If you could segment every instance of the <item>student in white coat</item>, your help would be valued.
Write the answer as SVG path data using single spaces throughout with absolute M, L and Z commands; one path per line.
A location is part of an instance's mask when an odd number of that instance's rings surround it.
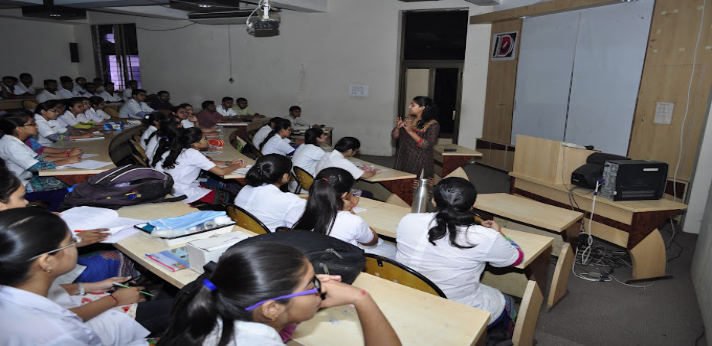
M 264 140 L 270 133 L 274 127 L 276 121 L 282 118 L 276 117 L 272 117 L 270 121 L 259 129 L 254 135 L 252 140 L 252 144 L 255 148 L 259 148 Z
M 248 172 L 245 178 L 247 185 L 241 189 L 235 200 L 235 205 L 245 209 L 268 227 L 274 233 L 278 227 L 290 227 L 302 216 L 306 204 L 305 200 L 292 193 L 281 191 L 282 186 L 288 183 L 290 179 L 291 161 L 287 157 L 276 154 L 271 154 L 260 157 Z
M 103 121 L 111 119 L 111 116 L 104 111 L 106 107 L 106 101 L 101 97 L 97 96 L 93 96 L 89 98 L 90 108 L 85 111 L 84 114 L 87 120 L 91 121 L 97 124 L 103 123 Z
M 20 73 L 19 78 L 20 82 L 16 84 L 15 83 L 14 94 L 20 96 L 31 96 L 36 94 L 36 90 L 32 84 L 33 82 L 33 77 L 28 73 Z
M 48 100 L 59 100 L 63 98 L 58 92 L 58 85 L 56 80 L 52 79 L 47 79 L 43 81 L 44 85 L 44 90 L 37 95 L 36 99 L 39 104 Z
M 326 142 L 327 134 L 319 128 L 313 128 L 306 131 L 305 136 L 305 142 L 296 149 L 292 157 L 293 166 L 302 168 L 313 177 L 316 175 L 316 166 L 320 159 L 325 155 L 325 151 L 319 146 Z M 297 187 L 296 181 L 292 181 L 290 184 L 290 191 L 296 191 Z
M 85 128 L 86 123 L 89 121 L 84 114 L 85 107 L 84 106 L 84 101 L 82 97 L 74 97 L 64 102 L 67 109 L 65 113 L 59 116 L 58 121 L 60 124 L 66 127 L 70 127 Z
M 245 165 L 244 160 L 224 161 L 212 161 L 199 152 L 208 148 L 208 142 L 201 130 L 197 128 L 179 129 L 175 137 L 169 138 L 170 142 L 166 146 L 160 145 L 156 151 L 152 165 L 157 170 L 170 174 L 174 178 L 173 195 L 178 196 L 186 195 L 188 197 L 182 201 L 191 204 L 198 202 L 213 203 L 228 203 L 232 198 L 224 191 L 211 190 L 200 185 L 197 180 L 202 170 L 221 176 L 231 173 Z M 220 168 L 218 164 L 225 166 Z
M 357 154 L 360 148 L 360 141 L 353 137 L 342 137 L 336 144 L 333 151 L 324 155 L 317 164 L 315 169 L 317 174 L 322 170 L 329 167 L 336 167 L 344 169 L 352 174 L 355 179 L 367 179 L 381 173 L 381 169 L 369 170 L 367 171 L 357 166 L 346 158 L 348 157 L 352 157 Z
M 71 271 L 77 264 L 77 252 L 76 247 L 78 243 L 59 216 L 36 207 L 0 211 L 0 242 L 5 245 L 0 257 L 0 309 L 0 313 L 11 318 L 6 318 L 0 326 L 0 344 L 7 345 L 103 345 L 107 343 L 89 325 L 83 322 L 81 317 L 52 300 L 48 296 L 58 277 Z M 119 290 L 93 303 L 94 310 L 82 309 L 88 313 L 96 313 L 100 310 L 107 310 L 112 307 L 134 303 L 142 299 L 138 287 Z M 129 335 L 115 335 L 120 341 L 114 344 L 145 344 L 144 338 L 149 333 L 129 317 L 127 322 L 135 324 L 143 333 L 133 333 L 129 330 L 123 329 Z
M 234 100 L 232 97 L 223 97 L 220 106 L 216 107 L 216 111 L 222 115 L 226 117 L 235 117 L 238 115 L 237 114 L 232 108 Z
M 324 125 L 315 124 L 313 125 L 303 118 L 301 118 L 302 109 L 298 106 L 290 106 L 289 111 L 288 119 L 292 124 L 292 126 L 295 131 L 303 131 L 313 127 L 318 128 Z
M 141 136 L 139 145 L 140 144 L 144 150 L 146 149 L 150 139 L 156 131 L 160 128 L 160 124 L 164 121 L 172 118 L 173 115 L 168 114 L 158 111 L 144 115 L 142 122 L 143 126 L 148 126 L 144 131 Z
M 139 88 L 138 83 L 136 80 L 129 80 L 127 84 L 127 86 L 124 90 L 122 94 L 124 101 L 128 102 L 132 99 L 133 95 L 133 90 L 135 90 Z
M 150 107 L 145 103 L 146 97 L 146 91 L 142 89 L 133 89 L 132 92 L 132 98 L 125 103 L 120 109 L 119 113 L 119 117 L 124 118 L 142 119 L 145 115 L 150 113 L 154 111 L 154 109 Z
M 69 99 L 74 97 L 81 96 L 73 91 L 74 87 L 74 83 L 71 77 L 65 76 L 60 76 L 60 86 L 62 87 L 57 90 L 62 99 Z
M 284 119 L 279 119 L 275 121 L 275 125 L 271 132 L 262 142 L 259 147 L 260 152 L 264 155 L 272 154 L 287 155 L 291 154 L 295 149 L 284 140 L 288 139 L 291 134 L 291 123 Z
M 116 92 L 114 89 L 114 83 L 110 82 L 105 82 L 103 90 L 98 96 L 102 97 L 107 103 L 112 103 L 123 102 L 124 100 L 121 94 Z
M 64 141 L 72 139 L 89 138 L 93 137 L 93 133 L 89 133 L 77 135 L 70 135 L 70 130 L 65 126 L 61 124 L 57 121 L 62 104 L 60 100 L 50 100 L 37 104 L 34 117 L 38 127 L 38 132 L 37 139 L 38 143 L 45 146 L 60 141 Z
M 396 252 L 396 247 L 391 243 L 383 242 L 374 230 L 369 227 L 363 219 L 354 213 L 352 209 L 358 203 L 359 199 L 350 193 L 355 181 L 350 173 L 343 169 L 333 167 L 322 170 L 316 177 L 309 191 L 309 197 L 305 211 L 303 215 L 293 228 L 303 230 L 311 230 L 318 233 L 325 234 L 362 248 L 367 252 L 394 259 Z
M 490 312 L 489 327 L 508 331 L 510 319 L 514 314 L 512 297 L 506 297 L 498 290 L 480 283 L 480 277 L 487 263 L 495 267 L 517 266 L 523 259 L 523 254 L 519 246 L 501 232 L 499 225 L 493 221 L 486 221 L 479 225 L 473 217 L 472 212 L 476 202 L 477 192 L 473 184 L 462 178 L 452 177 L 441 180 L 433 189 L 433 204 L 438 212 L 432 213 L 415 213 L 404 216 L 397 227 L 397 261 L 408 266 L 428 278 L 444 292 L 448 299 Z

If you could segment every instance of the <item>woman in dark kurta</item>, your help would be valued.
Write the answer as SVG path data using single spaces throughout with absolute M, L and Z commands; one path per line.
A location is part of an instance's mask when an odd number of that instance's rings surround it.
M 410 115 L 404 120 L 398 119 L 396 126 L 392 132 L 392 138 L 396 140 L 397 150 L 395 169 L 419 175 L 424 170 L 424 175 L 420 178 L 432 178 L 434 175 L 434 169 L 433 146 L 436 145 L 440 130 L 440 126 L 436 119 L 438 113 L 437 108 L 432 99 L 424 96 L 417 96 L 412 101 L 408 107 Z

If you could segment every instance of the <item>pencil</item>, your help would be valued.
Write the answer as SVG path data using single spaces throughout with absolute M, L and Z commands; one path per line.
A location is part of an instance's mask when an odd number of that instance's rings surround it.
M 130 286 L 129 286 L 114 282 L 112 282 L 113 285 L 124 288 L 130 288 Z M 144 291 L 139 291 L 140 293 L 153 297 L 155 297 L 156 296 L 152 294 Z

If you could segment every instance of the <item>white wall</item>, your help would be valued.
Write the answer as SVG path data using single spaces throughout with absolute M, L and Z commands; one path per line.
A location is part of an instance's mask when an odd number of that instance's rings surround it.
M 285 116 L 290 105 L 301 105 L 306 120 L 336 126 L 335 137 L 350 135 L 360 138 L 364 154 L 390 155 L 392 151 L 389 136 L 398 108 L 406 106 L 397 104 L 399 73 L 400 10 L 426 8 L 470 8 L 470 15 L 491 11 L 491 7 L 479 7 L 460 0 L 448 0 L 435 3 L 405 3 L 376 0 L 331 0 L 328 13 L 303 13 L 288 11 L 282 12 L 282 27 L 279 35 L 272 37 L 255 37 L 246 33 L 245 25 L 215 26 L 197 24 L 176 31 L 150 31 L 138 29 L 139 49 L 143 87 L 152 93 L 162 88 L 170 91 L 175 102 L 191 102 L 194 106 L 207 99 L 218 101 L 224 96 L 245 96 L 254 110 L 272 116 Z M 474 149 L 476 138 L 481 135 L 486 81 L 490 25 L 469 25 L 465 68 L 460 143 Z M 93 24 L 124 23 L 135 22 L 138 28 L 149 29 L 177 28 L 190 22 L 90 12 L 88 21 Z M 360 98 L 346 96 L 348 84 L 364 84 L 369 86 L 369 97 Z M 233 85 L 229 81 L 228 29 L 232 40 Z M 94 71 L 92 62 L 82 66 L 84 71 Z M 91 35 L 87 35 L 82 45 L 90 44 Z
M 35 87 L 41 87 L 44 79 L 58 79 L 62 75 L 77 77 L 80 63 L 72 63 L 70 59 L 69 44 L 76 42 L 74 25 L 9 18 L 0 18 L 0 40 L 4 48 L 1 54 L 0 75 L 9 75 L 18 77 L 20 73 L 27 72 L 33 75 Z M 79 45 L 80 54 L 85 51 L 91 52 L 91 46 L 87 46 Z
M 708 196 L 706 199 L 706 208 L 704 208 L 704 215 L 700 232 L 695 251 L 691 269 L 691 273 L 693 284 L 705 327 L 708 333 L 706 334 L 707 344 L 712 344 L 712 333 L 708 332 L 712 329 L 712 270 L 710 270 L 710 265 L 712 261 L 712 190 L 707 189 L 703 192 Z

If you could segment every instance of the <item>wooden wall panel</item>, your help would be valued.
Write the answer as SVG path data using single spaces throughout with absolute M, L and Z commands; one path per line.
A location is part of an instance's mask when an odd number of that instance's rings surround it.
M 655 6 L 641 84 L 639 92 L 628 155 L 636 159 L 650 159 L 666 162 L 670 165 L 669 176 L 673 176 L 680 152 L 680 138 L 687 102 L 687 92 L 691 77 L 695 46 L 699 29 L 703 0 L 678 1 L 674 0 L 657 0 Z M 688 115 L 684 125 L 683 152 L 677 178 L 686 181 L 690 178 L 697 153 L 700 136 L 706 116 L 712 82 L 712 4 L 708 4 L 705 10 L 692 87 Z M 674 102 L 675 106 L 671 124 L 653 124 L 656 102 Z
M 503 143 L 510 143 L 517 66 L 518 59 L 505 61 L 490 61 L 488 68 L 487 87 L 482 138 L 486 140 Z M 493 23 L 491 32 L 493 38 L 496 33 L 512 31 L 518 31 L 519 35 L 517 40 L 516 53 L 518 58 L 519 54 L 519 43 L 521 40 L 521 19 L 511 20 Z M 489 45 L 491 50 L 492 38 Z

